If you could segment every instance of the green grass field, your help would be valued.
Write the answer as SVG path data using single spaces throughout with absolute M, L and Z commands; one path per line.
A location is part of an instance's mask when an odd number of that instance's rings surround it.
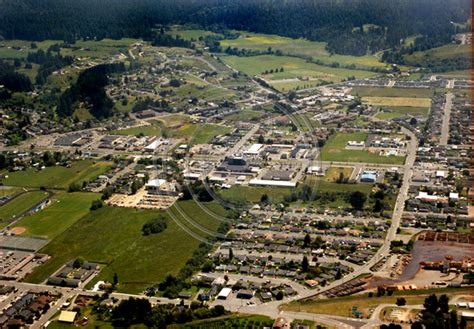
M 429 108 L 425 107 L 391 107 L 386 109 L 390 111 L 388 112 L 381 112 L 376 115 L 377 119 L 387 120 L 389 119 L 402 117 L 407 115 L 427 117 L 429 112 Z
M 28 169 L 23 171 L 8 173 L 8 178 L 3 179 L 2 182 L 5 185 L 14 186 L 31 187 L 38 188 L 43 186 L 44 187 L 55 189 L 67 189 L 71 183 L 77 183 L 82 184 L 83 181 L 91 181 L 108 170 L 112 164 L 111 162 L 87 160 L 82 160 L 80 161 L 74 162 L 70 168 L 59 166 L 48 167 L 43 170 L 39 171 L 32 169 Z
M 49 206 L 40 211 L 25 217 L 18 222 L 15 226 L 26 228 L 24 235 L 52 239 L 64 231 L 81 218 L 89 213 L 89 209 L 92 201 L 100 198 L 100 194 L 80 192 L 71 193 L 59 191 L 53 197 Z
M 61 49 L 61 55 L 72 55 L 77 57 L 98 58 L 104 58 L 109 57 L 113 55 L 122 54 L 128 57 L 128 49 L 130 45 L 140 40 L 137 39 L 124 38 L 119 40 L 105 39 L 99 41 L 87 40 L 88 41 L 79 40 L 73 45 L 69 48 L 65 48 Z
M 163 279 L 165 275 L 172 273 L 176 274 L 189 258 L 200 243 L 200 241 L 192 237 L 181 228 L 177 223 L 170 219 L 166 230 L 158 234 L 143 236 L 141 230 L 143 224 L 148 220 L 159 215 L 159 211 L 109 207 L 105 207 L 91 212 L 73 224 L 40 251 L 52 255 L 52 259 L 37 269 L 27 278 L 27 282 L 41 282 L 69 260 L 80 256 L 89 261 L 102 263 L 100 274 L 92 281 L 107 280 L 111 281 L 114 273 L 118 273 L 119 283 L 118 290 L 124 292 L 139 293 L 146 287 Z M 210 216 L 202 210 L 192 201 L 179 202 L 180 208 L 193 219 L 196 223 L 214 231 L 220 222 Z M 176 215 L 179 222 L 190 230 L 203 236 L 207 236 L 185 221 L 174 207 L 170 210 Z M 208 204 L 209 209 L 216 213 L 224 214 L 223 209 L 215 204 Z
M 413 54 L 404 56 L 406 63 L 409 65 L 425 62 L 425 66 L 428 62 L 439 61 L 444 59 L 459 58 L 471 58 L 471 45 L 465 45 L 449 44 L 442 46 L 423 51 L 414 52 Z
M 367 138 L 367 133 L 361 132 L 356 133 L 338 133 L 329 139 L 321 151 L 320 159 L 323 161 L 353 162 L 381 163 L 384 164 L 403 164 L 405 157 L 391 156 L 392 157 L 381 156 L 376 153 L 372 153 L 366 150 L 345 150 L 348 141 L 365 141 Z
M 31 191 L 19 195 L 7 203 L 0 207 L 0 225 L 5 227 L 9 223 L 16 217 L 23 212 L 29 209 L 39 203 L 49 195 L 43 191 Z
M 219 35 L 211 31 L 202 30 L 198 29 L 184 29 L 179 26 L 173 26 L 170 31 L 166 32 L 169 34 L 173 36 L 179 36 L 184 39 L 187 40 L 192 40 L 192 39 L 196 41 L 201 37 L 212 36 L 214 36 Z
M 351 95 L 362 97 L 393 97 L 416 98 L 431 98 L 433 95 L 434 89 L 409 88 L 392 88 L 370 87 L 352 87 Z
M 267 71 L 283 68 L 283 72 L 263 75 L 264 79 L 273 80 L 293 79 L 298 77 L 330 81 L 336 82 L 351 76 L 358 78 L 364 78 L 376 75 L 372 72 L 357 70 L 352 70 L 341 68 L 335 68 L 309 63 L 302 59 L 294 57 L 284 56 L 263 55 L 259 56 L 246 57 L 230 56 L 222 56 L 223 61 L 235 68 L 250 75 L 261 75 L 263 71 Z
M 248 203 L 252 204 L 260 202 L 262 195 L 266 194 L 269 196 L 271 203 L 279 203 L 283 201 L 284 197 L 290 195 L 292 189 L 288 188 L 257 187 L 243 186 L 236 185 L 231 188 L 219 191 L 219 196 L 224 200 L 226 200 L 232 203 Z
M 222 40 L 221 45 L 224 50 L 228 47 L 254 50 L 267 51 L 270 46 L 273 51 L 280 50 L 284 55 L 297 56 L 310 56 L 315 60 L 319 60 L 326 65 L 334 63 L 338 63 L 342 65 L 354 65 L 359 68 L 366 69 L 373 67 L 382 68 L 387 67 L 374 56 L 369 55 L 363 56 L 330 55 L 325 49 L 326 43 L 322 42 L 314 42 L 303 39 L 293 39 L 276 35 L 264 34 L 260 34 L 242 31 L 239 38 L 231 40 Z
M 0 58 L 5 59 L 26 58 L 29 52 L 34 52 L 41 49 L 46 51 L 50 46 L 56 44 L 64 42 L 61 40 L 47 40 L 39 42 L 35 42 L 37 46 L 37 49 L 31 49 L 31 41 L 21 40 L 2 40 L 0 43 Z

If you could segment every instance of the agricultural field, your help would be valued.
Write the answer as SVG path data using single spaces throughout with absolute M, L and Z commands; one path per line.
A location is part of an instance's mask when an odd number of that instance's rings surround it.
M 62 166 L 58 166 L 48 167 L 40 171 L 30 168 L 24 171 L 8 173 L 6 178 L 1 181 L 5 185 L 14 186 L 31 187 L 35 188 L 44 187 L 52 189 L 67 189 L 71 183 L 77 183 L 81 185 L 83 181 L 91 181 L 111 168 L 113 162 L 86 160 L 82 160 L 73 163 L 69 168 Z
M 323 82 L 339 82 L 349 77 L 364 78 L 370 77 L 376 74 L 372 72 L 359 70 L 353 70 L 342 68 L 335 68 L 309 63 L 302 59 L 294 57 L 267 55 L 246 57 L 230 56 L 221 56 L 224 62 L 238 70 L 252 76 L 259 75 L 277 88 L 281 90 L 285 88 L 294 88 L 314 85 Z M 262 74 L 266 71 L 270 72 L 272 70 L 277 73 Z
M 427 117 L 429 112 L 429 108 L 425 107 L 390 107 L 385 109 L 384 110 L 384 111 L 377 114 L 376 116 L 378 119 L 387 120 L 402 117 L 407 115 L 414 116 L 418 116 Z
M 427 98 L 422 98 L 400 97 L 362 97 L 362 102 L 372 106 L 393 107 L 420 107 L 427 108 L 431 107 L 431 99 Z
M 81 218 L 88 214 L 92 201 L 100 198 L 100 194 L 92 193 L 78 192 L 70 193 L 62 191 L 58 191 L 51 199 L 51 204 L 40 211 L 25 217 L 16 223 L 15 227 L 20 227 L 25 229 L 23 235 L 43 238 L 52 239 L 64 231 Z
M 160 214 L 159 211 L 124 208 L 106 207 L 90 212 L 61 233 L 40 251 L 52 255 L 52 259 L 37 269 L 27 278 L 28 282 L 40 283 L 66 262 L 79 256 L 89 261 L 100 263 L 102 268 L 100 274 L 93 280 L 92 284 L 100 280 L 107 280 L 111 282 L 114 273 L 118 273 L 119 283 L 118 290 L 122 292 L 137 293 L 142 292 L 144 288 L 163 279 L 168 273 L 176 274 L 191 256 L 201 241 L 191 237 L 182 227 L 201 236 L 207 236 L 190 224 L 186 220 L 178 211 L 175 205 L 170 210 L 176 220 L 172 220 L 167 212 L 161 212 L 167 219 L 168 227 L 161 233 L 143 236 L 141 230 L 144 223 Z M 194 223 L 212 231 L 216 230 L 220 222 L 210 216 L 196 205 L 193 201 L 180 201 L 178 206 L 182 212 L 193 216 Z M 216 213 L 224 214 L 224 210 L 215 204 L 206 204 L 208 208 Z
M 338 133 L 330 138 L 322 149 L 320 156 L 321 161 L 357 162 L 370 163 L 395 164 L 403 164 L 405 157 L 391 156 L 392 157 L 381 156 L 376 153 L 372 153 L 366 150 L 349 150 L 345 149 L 348 141 L 365 141 L 367 138 L 367 133 L 360 132 L 356 133 Z
M 240 37 L 236 39 L 220 41 L 221 46 L 224 50 L 228 47 L 242 49 L 265 51 L 270 47 L 272 51 L 280 50 L 284 55 L 293 56 L 311 57 L 314 60 L 319 60 L 325 65 L 330 65 L 334 63 L 338 63 L 342 66 L 354 65 L 356 67 L 361 69 L 378 68 L 385 68 L 387 65 L 379 61 L 375 56 L 368 55 L 357 57 L 359 56 L 331 55 L 325 49 L 326 43 L 322 42 L 315 42 L 304 39 L 294 39 L 275 35 L 254 33 L 242 31 Z
M 371 87 L 361 87 L 357 86 L 352 88 L 350 93 L 355 96 L 364 97 L 393 97 L 416 98 L 431 98 L 434 92 L 433 89 L 411 88 L 393 88 Z
M 20 214 L 28 210 L 38 204 L 48 196 L 48 193 L 43 191 L 31 191 L 20 194 L 5 204 L 0 207 L 0 226 L 4 227 Z

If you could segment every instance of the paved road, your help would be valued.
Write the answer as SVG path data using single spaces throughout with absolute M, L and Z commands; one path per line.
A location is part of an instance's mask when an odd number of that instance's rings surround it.
M 445 100 L 443 119 L 441 130 L 440 145 L 444 146 L 448 144 L 450 120 L 451 111 L 452 107 L 453 94 L 451 93 L 447 93 L 446 96 L 446 102 Z

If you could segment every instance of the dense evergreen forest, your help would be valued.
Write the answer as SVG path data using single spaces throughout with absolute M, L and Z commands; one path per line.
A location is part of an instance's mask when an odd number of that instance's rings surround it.
M 79 38 L 104 38 L 139 37 L 152 39 L 152 28 L 159 24 L 190 24 L 209 29 L 238 29 L 264 33 L 270 33 L 293 37 L 303 37 L 313 40 L 328 42 L 328 50 L 335 53 L 358 55 L 398 46 L 403 38 L 414 35 L 422 35 L 424 44 L 428 46 L 433 46 L 445 41 L 458 29 L 452 22 L 465 22 L 470 14 L 470 0 L 282 0 L 100 0 L 1 0 L 0 5 L 0 35 L 4 38 L 11 39 L 15 38 L 31 40 L 60 39 L 71 42 Z M 369 24 L 369 28 L 363 28 Z M 158 40 L 164 42 L 169 40 Z

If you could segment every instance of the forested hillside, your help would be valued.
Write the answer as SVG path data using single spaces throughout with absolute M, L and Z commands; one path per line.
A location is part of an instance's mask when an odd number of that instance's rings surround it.
M 129 0 L 74 0 L 2 0 L 0 4 L 0 36 L 9 39 L 25 39 L 29 40 L 60 39 L 72 41 L 78 38 L 106 38 L 136 37 L 151 38 L 151 29 L 158 24 L 192 24 L 208 29 L 238 29 L 256 32 L 277 34 L 292 37 L 304 37 L 310 40 L 324 41 L 328 42 L 328 50 L 334 53 L 358 55 L 398 46 L 401 39 L 415 35 L 423 36 L 423 45 L 432 46 L 444 43 L 460 28 L 451 22 L 465 22 L 470 14 L 470 0 L 324 0 L 320 1 L 306 0 Z

